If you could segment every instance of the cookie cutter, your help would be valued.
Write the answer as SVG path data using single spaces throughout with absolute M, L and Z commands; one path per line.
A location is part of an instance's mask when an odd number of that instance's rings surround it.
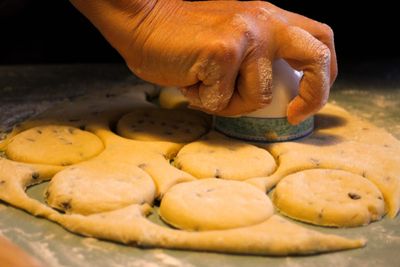
M 297 95 L 300 81 L 302 77 L 303 73 L 292 69 L 286 61 L 280 59 L 273 62 L 273 80 L 272 93 L 273 97 L 272 102 L 265 107 L 261 109 L 248 114 L 234 117 L 229 117 L 215 116 L 214 121 L 214 126 L 216 130 L 230 137 L 251 141 L 270 142 L 288 141 L 304 137 L 312 133 L 314 126 L 314 118 L 310 117 L 304 121 L 297 125 L 291 125 L 288 121 L 286 115 L 287 106 L 292 99 Z

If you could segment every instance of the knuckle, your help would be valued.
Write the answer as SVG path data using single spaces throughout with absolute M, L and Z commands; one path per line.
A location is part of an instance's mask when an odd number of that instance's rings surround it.
M 317 64 L 323 67 L 328 66 L 330 62 L 331 57 L 331 53 L 329 49 L 326 45 L 322 44 L 320 44 L 316 47 L 315 52 L 315 60 Z
M 333 40 L 334 36 L 334 33 L 331 27 L 328 25 L 324 23 L 321 23 L 320 25 L 321 31 L 323 36 L 329 40 Z
M 238 58 L 238 53 L 239 55 L 238 49 L 235 44 L 236 43 L 229 40 L 218 40 L 220 41 L 215 41 L 211 46 L 212 53 L 214 54 L 217 59 L 222 60 L 226 62 L 231 62 Z

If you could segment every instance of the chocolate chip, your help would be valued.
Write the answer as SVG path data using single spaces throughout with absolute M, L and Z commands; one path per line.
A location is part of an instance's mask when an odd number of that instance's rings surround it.
M 216 169 L 215 172 L 215 173 L 214 177 L 217 178 L 221 178 L 221 174 L 220 169 Z
M 80 130 L 85 130 L 85 125 L 82 125 L 78 127 Z
M 320 161 L 319 160 L 314 158 L 310 158 L 310 160 L 314 165 L 319 166 L 320 165 Z
M 321 219 L 323 218 L 323 215 L 324 209 L 321 209 L 320 213 L 318 214 L 318 218 Z
M 380 200 L 384 199 L 380 196 L 376 197 Z
M 42 131 L 37 129 L 36 131 L 38 134 L 42 134 Z
M 63 210 L 67 210 L 71 209 L 71 201 L 69 200 L 70 201 L 65 201 L 60 203 L 61 207 Z
M 35 180 L 39 178 L 40 176 L 41 175 L 37 172 L 33 172 L 31 175 L 32 179 Z
M 138 165 L 139 169 L 140 167 L 141 169 L 146 167 L 148 165 L 144 163 L 142 163 Z
M 2 185 L 6 183 L 6 181 L 4 180 L 0 180 L 0 185 Z
M 361 199 L 361 196 L 355 193 L 350 193 L 352 192 L 348 193 L 348 195 L 351 199 L 356 200 Z

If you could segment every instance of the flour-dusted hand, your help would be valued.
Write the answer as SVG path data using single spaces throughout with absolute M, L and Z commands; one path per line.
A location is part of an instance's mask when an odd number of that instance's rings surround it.
M 232 2 L 218 1 L 190 2 L 175 0 L 96 0 L 70 0 L 100 30 L 105 37 L 121 54 L 132 71 L 142 79 L 165 86 L 174 86 L 181 87 L 184 94 L 189 100 L 191 107 L 219 115 L 236 115 L 256 110 L 271 102 L 272 71 L 271 64 L 276 58 L 283 58 L 294 68 L 304 72 L 298 95 L 288 106 L 288 120 L 295 125 L 319 110 L 327 101 L 330 87 L 335 79 L 337 71 L 332 31 L 329 27 L 296 14 L 285 11 L 267 2 Z

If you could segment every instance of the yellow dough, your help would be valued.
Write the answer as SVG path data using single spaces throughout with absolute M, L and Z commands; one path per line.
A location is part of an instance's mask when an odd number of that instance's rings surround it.
M 199 231 L 207 230 L 228 229 L 252 225 L 262 222 L 269 218 L 273 212 L 273 208 L 271 202 L 266 194 L 253 186 L 240 182 L 211 178 L 176 185 L 169 190 L 164 196 L 161 203 L 159 213 L 163 220 L 177 228 L 181 229 Z
M 299 172 L 310 169 L 336 181 L 336 173 L 343 169 L 348 177 L 357 177 L 350 182 L 337 187 L 337 193 L 354 186 L 358 191 L 349 195 L 354 199 L 339 198 L 333 201 L 344 201 L 344 206 L 356 200 L 362 204 L 325 218 L 343 221 L 356 211 L 363 220 L 353 220 L 361 224 L 380 218 L 383 212 L 383 200 L 361 202 L 377 193 L 376 187 L 382 193 L 389 216 L 394 217 L 400 208 L 400 142 L 385 131 L 361 121 L 339 108 L 329 105 L 316 117 L 316 132 L 309 137 L 293 142 L 253 145 L 219 136 L 212 132 L 207 135 L 210 120 L 196 111 L 158 109 L 146 100 L 146 94 L 154 94 L 155 86 L 142 85 L 80 97 L 72 101 L 64 101 L 35 118 L 21 124 L 0 143 L 0 149 L 7 157 L 0 157 L 0 200 L 33 214 L 56 222 L 73 233 L 139 246 L 260 255 L 281 255 L 310 254 L 362 247 L 367 242 L 350 231 L 348 238 L 316 232 L 272 214 L 271 205 L 265 192 L 278 184 L 277 191 L 281 188 L 279 181 L 287 179 Z M 28 143 L 18 150 L 31 158 L 41 158 L 42 162 L 30 162 L 12 157 L 14 142 L 37 127 L 53 127 L 57 130 L 72 128 L 94 137 L 102 146 L 86 157 L 68 161 L 56 157 L 71 156 L 77 147 L 62 147 L 62 153 L 55 153 L 59 140 L 53 137 L 41 141 L 42 145 L 34 148 Z M 47 192 L 47 205 L 26 195 L 26 187 L 51 179 Z M 188 230 L 175 229 L 153 223 L 147 217 L 156 198 L 161 200 L 160 215 L 171 224 Z M 324 183 L 312 175 L 311 192 Z M 327 209 L 333 209 L 329 200 L 315 206 Z M 299 203 L 313 196 L 302 191 Z M 109 129 L 116 124 L 117 134 Z M 285 200 L 289 195 L 276 194 Z M 213 191 L 214 183 L 222 186 Z M 90 149 L 96 148 L 89 139 Z M 370 214 L 364 214 L 365 206 Z M 322 193 L 327 187 L 320 187 Z
M 169 109 L 178 108 L 187 106 L 189 102 L 188 101 L 178 88 L 174 87 L 168 87 L 161 89 L 159 97 L 159 103 L 161 107 Z
M 267 150 L 242 142 L 226 138 L 217 138 L 213 139 L 202 140 L 191 143 L 183 147 L 175 158 L 174 165 L 198 178 L 208 178 L 212 177 L 235 180 L 243 180 L 259 176 L 266 176 L 270 174 L 275 170 L 276 166 L 275 160 Z
M 81 130 L 77 128 L 66 126 L 51 125 L 47 126 L 41 126 L 35 127 L 18 134 L 10 140 L 6 150 L 6 154 L 8 158 L 21 162 L 60 165 L 64 166 L 69 165 L 86 160 L 95 156 L 103 150 L 104 146 L 100 139 L 95 135 L 89 132 Z
M 273 175 L 266 177 L 253 178 L 246 181 L 264 190 L 270 190 L 283 178 L 288 175 L 302 170 L 319 168 L 344 170 L 364 177 L 372 182 L 381 192 L 384 198 L 388 213 L 391 218 L 396 216 L 400 208 L 400 142 L 390 134 L 366 122 L 361 121 L 340 108 L 328 104 L 317 117 L 317 121 L 324 121 L 316 126 L 316 131 L 310 136 L 301 140 L 290 142 L 273 143 L 266 146 L 267 150 L 277 159 L 279 167 Z
M 328 226 L 348 227 L 364 225 L 368 224 L 373 221 L 381 219 L 385 212 L 385 207 L 382 194 L 377 187 L 364 177 L 343 171 L 335 170 L 312 169 L 295 173 L 286 177 L 278 184 L 273 192 L 273 201 L 277 208 L 284 214 L 292 218 L 314 224 Z
M 150 108 L 145 108 L 141 109 L 137 109 L 123 117 L 119 122 L 117 126 L 118 133 L 127 138 L 144 141 L 164 141 L 180 143 L 184 143 L 192 141 L 200 137 L 208 131 L 209 127 L 207 120 L 196 112 L 191 110 L 173 110 Z
M 145 217 L 150 211 L 147 204 L 141 206 L 136 204 L 112 211 L 93 214 L 87 216 L 78 214 L 61 214 L 38 201 L 27 196 L 23 189 L 33 184 L 39 182 L 55 173 L 58 170 L 50 166 L 35 166 L 14 162 L 0 157 L 0 199 L 35 215 L 47 218 L 60 224 L 70 231 L 86 236 L 99 238 L 127 244 L 136 244 L 141 246 L 219 252 L 262 255 L 278 255 L 311 254 L 323 252 L 358 248 L 364 246 L 366 241 L 362 239 L 350 239 L 316 232 L 292 223 L 278 216 L 274 215 L 261 223 L 255 225 L 233 229 L 196 232 L 191 232 L 166 228 L 152 223 Z M 39 174 L 39 180 L 31 180 L 34 173 Z
M 134 164 L 132 164 L 132 160 L 124 159 L 122 154 L 119 158 L 113 158 L 109 155 L 105 154 L 94 160 L 70 167 L 60 172 L 53 178 L 48 187 L 46 194 L 47 203 L 52 207 L 70 213 L 91 214 L 116 209 L 133 204 L 153 203 L 156 193 L 156 189 L 153 181 L 149 175 Z

